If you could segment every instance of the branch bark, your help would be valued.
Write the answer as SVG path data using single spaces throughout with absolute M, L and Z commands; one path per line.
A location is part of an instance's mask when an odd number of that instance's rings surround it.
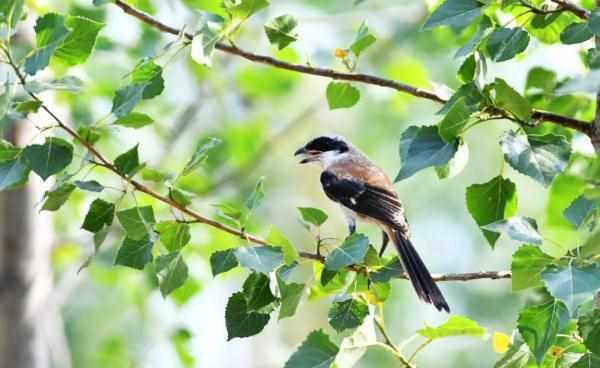
M 229 54 L 238 56 L 250 61 L 300 73 L 324 77 L 336 80 L 345 80 L 388 88 L 417 97 L 439 103 L 444 103 L 447 101 L 433 92 L 389 79 L 362 73 L 347 73 L 329 69 L 285 62 L 266 55 L 256 54 L 242 49 L 236 46 L 227 45 L 223 43 L 216 43 L 216 49 Z M 541 110 L 534 110 L 532 118 L 555 123 L 562 126 L 580 131 L 591 137 L 591 126 L 590 122 Z M 181 30 L 166 24 L 132 7 L 121 0 L 115 0 L 114 4 L 127 14 L 160 31 L 174 35 L 181 35 Z M 560 2 L 561 6 L 570 11 L 575 12 L 575 7 L 561 4 L 571 4 L 561 0 L 552 0 Z M 190 33 L 182 33 L 188 40 L 192 40 L 194 36 Z M 499 117 L 510 118 L 504 114 Z
M 591 127 L 589 136 L 592 144 L 596 152 L 600 154 L 600 91 L 598 91 L 596 97 L 596 108 L 595 117 Z M 594 41 L 595 39 L 595 44 L 596 48 L 600 48 L 600 36 L 595 36 Z M 597 7 L 600 6 L 600 0 L 596 0 Z

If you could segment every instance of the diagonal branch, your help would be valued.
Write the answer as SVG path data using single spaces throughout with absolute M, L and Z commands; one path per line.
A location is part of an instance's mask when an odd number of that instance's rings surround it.
M 585 9 L 573 3 L 568 0 L 550 0 L 559 6 L 561 8 L 571 12 L 581 19 L 585 20 L 589 19 L 590 15 L 588 11 Z
M 393 80 L 367 74 L 341 72 L 331 69 L 285 62 L 266 55 L 257 54 L 241 49 L 236 46 L 227 45 L 223 43 L 217 43 L 215 48 L 226 53 L 238 56 L 250 61 L 286 70 L 338 80 L 345 80 L 388 88 L 417 97 L 440 103 L 446 103 L 445 99 L 430 91 Z M 580 131 L 591 137 L 591 126 L 589 122 L 541 110 L 534 110 L 532 118 L 555 123 L 562 126 Z M 120 8 L 127 14 L 162 32 L 177 35 L 181 34 L 180 30 L 163 23 L 147 14 L 132 7 L 121 0 L 115 0 L 114 4 Z M 557 1 L 566 9 L 575 12 L 572 7 L 565 6 L 565 0 L 552 0 Z M 182 33 L 188 40 L 193 39 L 193 35 L 189 33 Z M 504 113 L 500 117 L 509 118 Z

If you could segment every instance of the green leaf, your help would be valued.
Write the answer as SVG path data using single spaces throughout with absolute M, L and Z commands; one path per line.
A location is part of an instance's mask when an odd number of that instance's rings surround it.
M 296 249 L 286 237 L 277 229 L 273 227 L 270 232 L 266 239 L 267 243 L 274 246 L 281 248 L 283 255 L 283 259 L 286 265 L 290 265 L 294 263 L 299 257 L 298 251 Z
M 377 337 L 375 332 L 374 317 L 372 314 L 365 318 L 365 322 L 349 336 L 343 338 L 340 345 L 340 350 L 336 357 L 334 365 L 337 368 L 348 368 L 355 367 L 356 365 L 366 352 L 369 347 L 377 344 Z
M 461 336 L 484 337 L 486 330 L 476 322 L 468 318 L 461 316 L 451 316 L 446 322 L 436 327 L 430 327 L 428 326 L 417 331 L 418 334 L 430 340 L 448 337 Z
M 122 174 L 128 176 L 133 176 L 141 167 L 139 160 L 138 149 L 139 144 L 136 144 L 135 146 L 126 152 L 120 155 L 114 160 L 114 164 L 118 171 Z
M 588 22 L 588 25 L 591 31 L 596 35 L 600 35 L 600 15 L 597 11 L 593 11 L 590 15 Z
M 514 132 L 510 131 L 505 134 L 501 140 L 501 146 L 504 153 L 505 160 L 517 171 L 534 179 L 546 187 L 548 187 L 556 176 L 564 170 L 569 160 L 571 153 L 571 147 L 564 137 L 551 134 L 540 136 L 536 136 L 518 135 Z
M 541 67 L 534 67 L 528 71 L 525 89 L 526 94 L 529 93 L 542 93 L 549 94 L 553 92 L 556 87 L 557 83 L 557 77 L 555 72 Z
M 238 266 L 238 261 L 236 257 L 236 249 L 232 248 L 221 251 L 217 251 L 213 253 L 210 258 L 211 268 L 213 277 L 226 272 Z
M 477 224 L 481 226 L 512 216 L 516 212 L 517 206 L 516 185 L 508 179 L 498 176 L 485 183 L 479 184 L 474 184 L 468 187 L 466 193 L 466 201 L 469 212 Z M 482 232 L 492 249 L 500 235 L 483 229 Z
M 474 54 L 468 56 L 461 65 L 457 73 L 458 78 L 464 83 L 472 82 L 475 77 L 476 66 L 476 62 Z
M 34 28 L 36 33 L 36 47 L 25 60 L 24 68 L 26 73 L 30 75 L 34 75 L 39 71 L 47 67 L 53 54 L 63 41 L 69 34 L 69 30 L 64 26 L 65 19 L 63 16 L 55 13 L 49 13 L 37 19 L 36 24 Z
M 367 21 L 363 21 L 360 26 L 355 39 L 350 48 L 356 57 L 359 57 L 362 52 L 364 51 L 374 43 L 376 42 L 376 38 L 370 31 L 366 22 Z
M 192 338 L 191 332 L 184 328 L 180 328 L 170 335 L 170 340 L 183 367 L 188 368 L 193 368 L 196 363 L 195 357 L 191 353 L 192 350 L 190 346 Z
M 26 115 L 30 113 L 34 113 L 37 112 L 42 105 L 43 104 L 41 101 L 33 100 L 28 100 L 30 101 L 25 101 L 20 103 L 16 106 L 15 110 L 20 113 Z
M 464 28 L 480 16 L 484 5 L 476 0 L 446 0 L 429 16 L 422 28 L 424 30 L 431 29 L 438 26 L 445 25 L 451 26 L 456 29 L 460 29 Z
M 0 96 L 0 119 L 4 119 L 8 112 L 10 107 L 14 92 L 14 84 L 10 83 L 8 79 L 4 82 L 4 92 Z
M 290 317 L 294 315 L 300 302 L 302 296 L 304 292 L 305 285 L 291 282 L 287 284 L 278 273 L 277 278 L 277 284 L 279 289 L 281 301 L 278 320 L 285 318 Z
M 591 353 L 586 353 L 581 356 L 581 357 L 577 362 L 570 367 L 571 368 L 600 368 L 600 355 L 598 355 Z
M 522 121 L 528 121 L 530 118 L 532 113 L 532 109 L 528 101 L 524 98 L 503 80 L 497 77 L 494 84 L 495 94 L 494 104 L 501 109 L 506 110 L 512 114 L 518 119 Z
M 268 276 L 261 273 L 252 272 L 244 282 L 243 287 L 244 296 L 246 297 L 247 307 L 248 311 L 267 312 L 271 312 L 272 306 L 277 304 L 278 298 L 273 295 L 270 288 L 270 280 Z
M 282 263 L 283 257 L 281 250 L 282 249 L 269 246 L 257 246 L 253 247 L 240 247 L 235 250 L 235 254 L 238 261 L 241 266 L 266 274 L 272 271 Z
M 136 240 L 126 237 L 123 242 L 118 252 L 115 260 L 115 264 L 142 270 L 145 265 L 152 262 L 153 258 L 152 253 L 153 241 L 148 237 Z
M 177 306 L 181 306 L 185 304 L 191 300 L 196 294 L 202 290 L 202 284 L 196 280 L 192 278 L 191 279 L 188 274 L 188 278 L 182 286 L 175 290 L 171 294 L 171 298 Z
M 520 312 L 517 325 L 520 333 L 534 355 L 537 362 L 540 363 L 548 349 L 555 343 L 557 334 L 567 323 L 569 319 L 566 307 L 559 301 L 554 300 L 544 304 L 533 306 L 524 309 Z
M 592 49 L 588 49 L 588 51 L 586 55 L 586 60 L 588 65 L 590 69 L 599 69 L 600 67 L 600 49 L 596 48 L 590 48 Z
M 87 18 L 76 16 L 68 16 L 65 21 L 64 24 L 70 31 L 60 46 L 54 51 L 54 57 L 69 66 L 72 66 L 84 63 L 88 58 L 94 48 L 98 35 L 104 24 L 95 21 Z
M 469 120 L 469 118 L 473 111 L 466 103 L 466 99 L 461 96 L 453 105 L 439 124 L 438 131 L 439 129 L 439 135 L 447 142 L 453 144 L 455 140 L 462 132 Z
M 313 225 L 317 227 L 321 226 L 328 218 L 327 214 L 321 210 L 316 208 L 304 207 L 299 207 L 298 210 L 299 210 L 304 221 Z
M 477 32 L 455 53 L 454 58 L 460 58 L 468 55 L 478 48 L 486 32 L 492 25 L 491 21 L 489 17 L 484 15 L 479 25 Z
M 539 247 L 530 245 L 523 245 L 513 254 L 511 266 L 512 280 L 512 291 L 515 292 L 531 288 L 535 288 L 543 286 L 541 274 L 545 267 L 551 263 L 553 259 L 541 251 Z
M 387 262 L 384 266 L 376 271 L 369 274 L 371 281 L 375 283 L 382 283 L 389 282 L 393 278 L 399 278 L 404 274 L 404 270 L 401 262 L 397 256 L 395 256 Z
M 592 353 L 600 355 L 600 309 L 594 309 L 589 313 L 579 318 L 578 323 L 577 323 L 580 336 L 584 339 L 584 343 L 586 346 Z M 600 363 L 600 357 L 597 357 L 598 363 Z
M 246 208 L 247 208 L 251 211 L 258 207 L 265 195 L 264 190 L 264 177 L 261 177 L 256 184 L 253 192 L 246 202 Z
M 55 79 L 48 81 L 32 80 L 27 82 L 24 87 L 28 92 L 34 93 L 38 93 L 43 92 L 49 90 L 59 91 L 63 91 L 75 93 L 79 92 L 83 89 L 84 83 L 82 80 L 74 76 L 66 76 L 64 77 Z
M 177 251 L 183 248 L 191 239 L 189 224 L 181 223 L 174 221 L 163 221 L 155 225 L 155 229 L 159 234 L 159 238 L 162 244 L 171 252 Z
M 177 252 L 161 256 L 156 259 L 157 269 L 159 272 L 160 277 L 159 288 L 163 297 L 167 296 L 184 284 L 188 278 L 188 267 L 179 253 Z
M 106 226 L 110 226 L 113 221 L 115 209 L 115 205 L 114 204 L 98 198 L 92 202 L 88 211 L 86 215 L 83 223 L 82 228 L 93 233 L 96 233 Z
M 580 195 L 564 210 L 563 215 L 565 218 L 577 228 L 580 228 L 581 226 L 586 220 L 598 207 L 598 202 L 587 199 L 584 195 Z
M 41 209 L 43 210 L 54 211 L 58 210 L 69 198 L 72 193 L 76 187 L 74 184 L 68 183 L 64 183 L 57 188 L 53 190 L 46 193 L 46 199 Z
M 237 18 L 242 21 L 248 18 L 254 14 L 265 8 L 269 6 L 269 0 L 223 0 L 223 6 L 228 14 L 233 18 Z
M 270 43 L 277 46 L 280 51 L 297 40 L 298 34 L 294 31 L 297 25 L 296 19 L 290 15 L 281 15 L 266 23 L 264 27 L 265 31 Z
M 228 331 L 228 340 L 238 337 L 246 337 L 258 334 L 266 325 L 270 319 L 270 315 L 254 312 L 249 312 L 245 296 L 241 291 L 232 295 L 229 299 L 226 308 L 225 314 L 227 333 Z
M 73 182 L 79 189 L 92 192 L 101 192 L 104 190 L 104 186 L 97 181 L 95 180 L 81 181 L 77 180 Z
M 588 40 L 594 36 L 590 28 L 587 23 L 572 23 L 567 26 L 560 34 L 560 39 L 563 44 L 575 44 L 583 42 Z
M 447 164 L 440 166 L 435 167 L 436 175 L 441 179 L 451 178 L 457 175 L 463 171 L 467 164 L 469 160 L 469 148 L 465 141 L 459 138 L 459 145 L 457 151 L 454 156 Z
M 202 65 L 211 66 L 212 62 L 212 54 L 216 44 L 220 41 L 223 36 L 222 30 L 219 24 L 212 22 L 205 22 L 198 33 L 193 36 L 191 47 L 191 56 L 194 61 Z
M 327 368 L 333 363 L 340 349 L 335 344 L 331 342 L 328 335 L 321 330 L 317 330 L 310 333 L 306 339 L 288 360 L 285 364 L 283 368 Z
M 13 189 L 23 184 L 27 181 L 30 171 L 29 164 L 22 153 L 23 151 L 15 147 L 8 142 L 0 141 L 0 190 Z
M 353 298 L 338 302 L 334 302 L 328 313 L 329 323 L 337 332 L 341 332 L 347 329 L 352 329 L 360 326 L 363 322 L 365 318 L 369 313 L 369 308 L 367 304 L 361 300 Z
M 526 217 L 516 216 L 510 218 L 501 220 L 482 226 L 483 229 L 499 233 L 505 233 L 510 236 L 514 240 L 527 243 L 541 245 L 542 243 L 542 238 L 537 229 L 537 224 L 534 219 Z
M 404 131 L 400 140 L 400 148 L 401 168 L 395 180 L 396 182 L 407 178 L 419 171 L 426 168 L 444 165 L 450 161 L 456 152 L 458 147 L 458 141 L 455 140 L 449 143 L 443 140 L 438 131 L 438 127 L 434 126 L 425 126 L 421 127 L 411 126 Z
M 15 28 L 16 24 L 20 21 L 23 13 L 24 0 L 10 0 L 4 1 L 0 4 L 0 23 L 5 23 L 9 26 L 9 31 Z
M 496 27 L 487 40 L 487 51 L 491 58 L 495 62 L 500 62 L 512 59 L 514 57 L 525 50 L 529 43 L 530 38 L 528 33 L 521 28 L 517 27 L 513 28 Z
M 349 236 L 344 240 L 343 244 L 335 249 L 326 257 L 325 264 L 325 268 L 332 271 L 336 271 L 353 264 L 358 264 L 362 262 L 367 252 L 369 245 L 369 240 L 365 235 L 356 233 Z
M 60 138 L 52 137 L 48 137 L 43 145 L 35 144 L 27 147 L 24 151 L 24 155 L 28 162 L 29 167 L 45 181 L 49 177 L 63 170 L 71 163 L 73 156 L 73 146 L 68 142 Z
M 593 298 L 593 293 L 600 288 L 600 264 L 585 266 L 575 266 L 571 262 L 564 266 L 547 268 L 542 274 L 542 278 L 549 292 L 557 299 L 562 300 L 572 315 L 575 315 L 578 306 L 584 302 Z
M 173 200 L 178 204 L 184 207 L 185 207 L 189 206 L 192 202 L 192 200 L 189 195 L 185 192 L 176 188 L 169 188 L 169 197 Z
M 199 167 L 205 161 L 208 156 L 208 152 L 223 142 L 219 138 L 209 138 L 198 146 L 192 157 L 185 166 L 181 173 L 182 176 L 186 176 Z
M 156 221 L 155 220 L 154 214 L 152 206 L 145 206 L 141 207 L 134 207 L 117 212 L 117 217 L 122 226 L 130 239 L 135 240 L 139 240 L 145 238 L 151 238 L 153 235 L 153 227 Z
M 159 95 L 164 91 L 164 81 L 162 74 L 163 68 L 151 60 L 144 60 L 135 67 L 131 74 L 131 82 L 135 85 L 144 85 L 144 89 L 142 95 L 142 99 L 150 99 Z
M 124 87 L 116 91 L 113 101 L 111 112 L 118 118 L 122 118 L 126 116 L 133 110 L 136 105 L 142 98 L 144 94 L 145 89 L 148 85 L 148 83 L 143 83 L 139 84 L 131 84 Z
M 116 120 L 113 124 L 131 128 L 137 129 L 151 124 L 155 122 L 150 116 L 142 113 L 132 112 Z
M 326 92 L 327 101 L 329 106 L 329 110 L 333 110 L 341 108 L 348 108 L 353 106 L 359 101 L 360 97 L 360 93 L 358 89 L 354 87 L 349 83 L 345 82 L 333 82 L 333 81 L 328 84 Z
M 522 342 L 518 342 L 511 345 L 511 346 L 501 359 L 494 365 L 494 368 L 526 368 L 531 354 L 526 344 Z

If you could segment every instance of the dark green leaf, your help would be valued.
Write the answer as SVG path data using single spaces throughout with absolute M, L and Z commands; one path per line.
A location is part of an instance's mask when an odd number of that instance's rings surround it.
M 153 227 L 155 223 L 155 219 L 152 206 L 144 206 L 142 207 L 135 207 L 117 212 L 117 217 L 122 226 L 130 239 L 135 240 L 139 240 L 145 238 L 151 238 L 153 234 Z
M 74 183 L 79 189 L 92 192 L 102 192 L 104 188 L 104 186 L 97 181 L 95 180 L 82 181 L 76 180 Z
M 591 353 L 586 353 L 581 356 L 581 357 L 575 364 L 570 367 L 571 368 L 600 368 L 600 355 L 598 355 Z
M 365 235 L 356 233 L 349 236 L 344 240 L 343 244 L 335 249 L 326 257 L 325 264 L 325 268 L 329 270 L 336 271 L 353 264 L 358 264 L 362 262 L 367 252 L 369 245 L 369 240 Z
M 152 262 L 153 258 L 152 253 L 153 241 L 148 238 L 148 237 L 136 240 L 126 237 L 123 242 L 118 252 L 115 260 L 115 264 L 142 270 L 145 265 Z
M 131 80 L 133 85 L 145 85 L 142 97 L 144 99 L 150 99 L 161 94 L 164 89 L 164 80 L 162 76 L 162 67 L 158 65 L 151 60 L 145 60 L 135 67 L 131 74 Z
M 600 14 L 596 11 L 592 12 L 591 13 L 588 21 L 588 25 L 591 31 L 596 35 L 600 36 Z
M 542 272 L 542 278 L 549 292 L 556 298 L 564 302 L 571 315 L 575 315 L 578 306 L 584 302 L 593 298 L 593 293 L 600 288 L 600 265 L 596 264 L 582 267 L 570 263 L 564 266 L 548 268 L 546 271 Z
M 121 174 L 129 176 L 133 176 L 141 167 L 139 160 L 138 149 L 139 144 L 136 144 L 133 148 L 122 154 L 117 157 L 114 162 L 116 168 Z
M 93 201 L 90 206 L 83 223 L 82 228 L 93 233 L 97 233 L 99 231 L 105 226 L 111 225 L 114 217 L 115 208 L 114 204 L 103 200 L 98 198 Z
M 513 168 L 521 173 L 530 177 L 547 187 L 550 185 L 555 176 L 564 170 L 569 160 L 571 153 L 571 147 L 564 137 L 550 134 L 541 136 L 534 136 L 518 135 L 514 132 L 510 131 L 505 134 L 500 142 L 504 153 L 505 159 Z
M 461 336 L 484 337 L 486 330 L 476 322 L 463 316 L 451 316 L 446 322 L 436 327 L 426 327 L 417 331 L 420 335 L 430 340 L 455 336 Z
M 466 103 L 465 97 L 461 97 L 453 105 L 439 124 L 439 135 L 447 142 L 453 144 L 455 140 L 462 132 L 469 120 L 469 118 L 473 111 Z
M 557 334 L 567 323 L 569 319 L 568 312 L 565 305 L 558 301 L 554 300 L 544 304 L 533 306 L 524 309 L 520 312 L 518 320 L 518 330 L 534 355 L 537 362 L 540 363 L 548 349 L 555 343 Z
M 236 249 L 232 248 L 221 251 L 217 251 L 212 254 L 210 258 L 211 268 L 213 276 L 226 272 L 238 266 L 238 261 L 235 253 Z
M 542 243 L 542 237 L 538 232 L 535 220 L 527 217 L 516 216 L 507 219 L 503 219 L 486 225 L 480 226 L 484 229 L 498 233 L 505 233 L 511 237 L 514 240 L 527 243 L 541 245 Z
M 187 224 L 174 221 L 163 221 L 155 225 L 155 229 L 159 234 L 159 238 L 162 244 L 171 252 L 177 251 L 184 247 L 191 239 L 190 230 L 190 226 Z
M 369 313 L 369 308 L 366 303 L 358 299 L 351 298 L 344 301 L 333 303 L 328 313 L 329 323 L 336 331 L 341 332 L 347 329 L 352 329 L 361 325 L 365 318 Z
M 490 18 L 484 15 L 479 25 L 477 32 L 473 35 L 470 40 L 456 52 L 454 56 L 456 58 L 460 58 L 466 56 L 470 54 L 477 49 L 486 32 L 486 30 L 492 26 Z
M 376 41 L 376 37 L 371 33 L 367 25 L 366 21 L 363 21 L 360 26 L 358 32 L 354 41 L 350 47 L 350 50 L 354 53 L 356 57 L 359 57 L 362 52 L 372 45 Z
M 299 207 L 298 210 L 299 210 L 304 221 L 309 223 L 317 227 L 321 226 L 328 218 L 327 214 L 321 210 L 316 208 L 304 207 Z
M 358 89 L 353 86 L 349 83 L 345 82 L 335 82 L 333 81 L 328 84 L 326 92 L 327 101 L 329 106 L 329 110 L 333 110 L 341 108 L 346 108 L 354 106 L 360 99 L 360 93 Z
M 580 228 L 581 226 L 586 220 L 598 207 L 598 203 L 589 199 L 582 195 L 580 195 L 564 210 L 563 215 L 565 218 L 577 228 Z
M 247 307 L 248 311 L 267 312 L 271 312 L 272 306 L 278 302 L 278 298 L 273 295 L 270 288 L 270 280 L 268 276 L 262 273 L 252 272 L 244 282 L 243 287 L 244 296 L 246 297 Z
M 530 38 L 527 32 L 518 27 L 512 28 L 496 27 L 487 40 L 487 50 L 492 60 L 496 62 L 500 62 L 512 59 L 514 57 L 525 50 L 529 43 Z
M 297 40 L 298 34 L 293 30 L 297 27 L 297 23 L 294 17 L 290 15 L 281 15 L 266 23 L 264 27 L 265 31 L 270 43 L 277 46 L 280 51 Z
M 527 72 L 527 77 L 525 89 L 526 93 L 542 93 L 549 94 L 553 92 L 556 87 L 557 83 L 557 78 L 555 72 L 541 67 L 534 67 Z
M 535 288 L 543 286 L 541 275 L 546 266 L 552 262 L 552 258 L 541 251 L 539 247 L 530 245 L 523 245 L 513 254 L 511 266 L 512 278 L 512 291 L 514 292 L 530 288 Z
M 443 140 L 438 131 L 438 127 L 434 126 L 425 126 L 421 127 L 411 126 L 405 130 L 400 139 L 400 148 L 401 168 L 395 180 L 396 182 L 407 178 L 419 171 L 426 168 L 444 165 L 450 161 L 456 152 L 458 147 L 458 141 L 455 140 L 449 143 Z
M 25 72 L 30 75 L 35 75 L 38 71 L 43 69 L 48 66 L 50 59 L 54 52 L 61 44 L 65 38 L 69 35 L 69 30 L 64 26 L 65 19 L 63 16 L 55 13 L 49 13 L 37 19 L 35 27 L 36 37 L 36 47 L 26 58 L 24 66 Z
M 567 26 L 560 34 L 560 39 L 563 44 L 575 44 L 580 43 L 586 41 L 594 36 L 592 32 L 587 23 L 572 23 Z
M 507 179 L 498 176 L 485 183 L 479 184 L 474 184 L 468 187 L 466 193 L 466 201 L 469 212 L 477 224 L 481 226 L 512 216 L 516 212 L 517 204 L 516 187 L 514 183 Z M 488 242 L 493 248 L 500 235 L 486 230 L 482 230 L 485 237 Z
M 93 20 L 77 16 L 70 16 L 66 18 L 64 25 L 71 30 L 60 46 L 55 50 L 54 55 L 55 58 L 70 66 L 81 64 L 87 60 L 95 45 L 98 34 L 104 25 Z
M 494 84 L 494 88 L 496 93 L 494 103 L 499 108 L 506 110 L 512 114 L 518 119 L 522 121 L 528 121 L 530 118 L 532 113 L 532 109 L 528 101 L 511 87 L 503 80 L 497 77 Z
M 265 195 L 264 190 L 264 177 L 261 177 L 256 184 L 253 192 L 246 202 L 246 207 L 251 211 L 258 207 Z
M 124 87 L 116 91 L 113 101 L 111 112 L 118 118 L 122 118 L 126 116 L 133 110 L 136 105 L 142 98 L 144 94 L 145 89 L 148 85 L 148 83 L 143 83 L 139 84 L 131 84 Z
M 46 193 L 46 199 L 42 207 L 42 210 L 55 211 L 59 209 L 68 199 L 73 191 L 77 187 L 73 184 L 69 183 L 64 183 L 57 188 L 53 190 Z
M 382 283 L 389 282 L 393 278 L 398 278 L 404 274 L 404 270 L 400 260 L 397 256 L 395 256 L 387 262 L 384 266 L 376 271 L 369 274 L 369 278 L 375 283 Z
M 331 342 L 328 335 L 321 330 L 317 330 L 310 333 L 306 339 L 284 365 L 284 368 L 326 368 L 331 366 L 340 350 L 335 344 Z
M 235 250 L 235 254 L 238 261 L 241 266 L 266 274 L 272 271 L 283 262 L 283 256 L 280 248 L 268 246 L 256 246 L 254 247 L 240 247 Z
M 24 155 L 27 160 L 29 165 L 33 171 L 37 174 L 44 180 L 66 168 L 71 163 L 73 156 L 73 146 L 68 142 L 60 138 L 52 137 L 48 137 L 43 145 L 36 144 L 27 147 L 24 151 Z
M 189 161 L 184 168 L 181 173 L 182 176 L 188 175 L 197 168 L 205 161 L 208 156 L 209 151 L 214 148 L 222 142 L 220 139 L 211 137 L 206 140 L 199 145 Z
M 278 320 L 280 320 L 284 318 L 293 316 L 295 313 L 304 292 L 305 285 L 297 283 L 286 283 L 278 273 L 277 278 L 277 282 L 280 294 L 281 299 L 281 303 Z
M 531 354 L 526 344 L 522 342 L 518 342 L 511 345 L 507 352 L 504 355 L 494 366 L 494 368 L 526 368 Z
M 586 60 L 588 65 L 590 69 L 599 69 L 600 67 L 600 49 L 596 48 L 593 48 L 589 49 L 586 55 Z
M 226 322 L 226 326 L 228 333 L 228 340 L 238 337 L 246 337 L 258 334 L 266 325 L 270 319 L 269 315 L 255 312 L 249 312 L 245 296 L 242 292 L 239 292 L 234 294 L 230 297 L 226 307 L 225 316 Z
M 581 317 L 578 322 L 578 328 L 580 335 L 584 340 L 584 343 L 587 347 L 592 353 L 600 355 L 600 309 L 594 309 L 589 313 Z M 600 357 L 597 357 L 597 359 L 600 364 Z
M 188 277 L 188 267 L 179 253 L 177 252 L 161 256 L 156 259 L 157 269 L 160 275 L 160 279 L 159 288 L 163 297 L 165 297 L 183 285 L 186 281 Z
M 458 29 L 464 28 L 477 18 L 481 13 L 483 8 L 483 4 L 475 0 L 446 0 L 432 13 L 423 26 L 424 31 L 442 25 L 448 25 Z
M 132 112 L 118 119 L 113 123 L 116 125 L 120 125 L 125 127 L 137 129 L 148 125 L 153 123 L 155 121 L 151 117 L 142 113 Z
M 30 113 L 34 113 L 38 111 L 42 104 L 42 102 L 41 101 L 33 100 L 28 100 L 30 101 L 25 101 L 18 104 L 15 109 L 16 111 L 25 115 L 29 114 Z
M 0 149 L 0 190 L 12 189 L 24 184 L 27 180 L 30 172 L 30 168 L 27 161 L 22 153 L 22 151 L 11 145 L 14 149 L 8 148 L 5 149 L 6 146 L 2 145 Z

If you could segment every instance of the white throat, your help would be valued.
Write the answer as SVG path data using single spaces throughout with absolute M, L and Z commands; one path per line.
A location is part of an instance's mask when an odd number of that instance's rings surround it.
M 350 152 L 345 152 L 341 153 L 337 151 L 327 151 L 320 154 L 318 161 L 314 161 L 324 170 L 327 170 L 330 166 L 338 162 L 347 158 Z

